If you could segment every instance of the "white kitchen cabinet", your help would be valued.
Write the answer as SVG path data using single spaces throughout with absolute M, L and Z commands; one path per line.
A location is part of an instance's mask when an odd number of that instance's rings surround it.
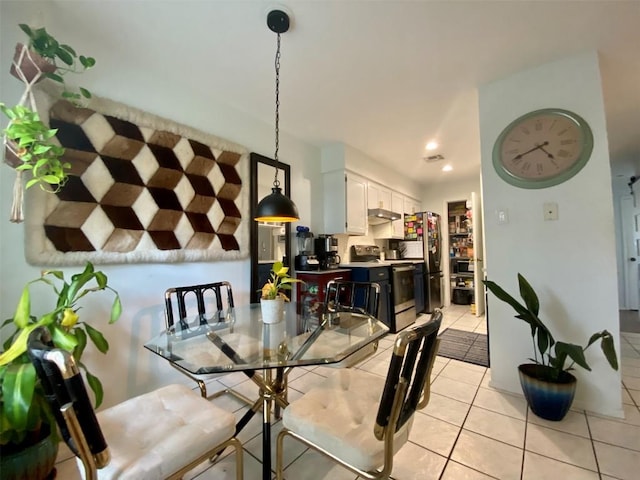
M 392 192 L 391 205 L 391 210 L 394 212 L 398 212 L 401 214 L 401 218 L 399 220 L 395 220 L 391 222 L 392 228 L 392 234 L 391 238 L 398 239 L 404 239 L 404 214 L 403 210 L 404 200 L 404 196 L 396 192 Z
M 421 202 L 415 199 L 408 197 L 404 197 L 404 208 L 403 213 L 409 214 L 413 214 L 417 212 L 421 212 L 422 211 Z
M 380 209 L 391 210 L 392 194 L 391 190 L 377 183 L 369 181 L 368 183 L 367 200 L 369 209 Z
M 324 209 L 324 233 L 331 234 L 345 233 L 355 235 L 365 235 L 367 231 L 367 179 L 344 169 L 323 173 Z

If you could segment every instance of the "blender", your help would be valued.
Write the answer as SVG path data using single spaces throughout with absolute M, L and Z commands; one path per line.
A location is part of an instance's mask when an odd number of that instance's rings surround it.
M 296 235 L 297 243 L 297 251 L 299 253 L 295 256 L 294 263 L 296 271 L 311 271 L 319 269 L 319 262 L 314 252 L 314 237 L 312 232 L 310 232 L 308 227 L 298 226 Z

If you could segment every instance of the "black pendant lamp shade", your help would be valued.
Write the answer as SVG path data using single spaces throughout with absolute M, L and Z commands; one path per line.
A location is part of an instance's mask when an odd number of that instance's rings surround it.
M 271 193 L 260 201 L 257 207 L 255 220 L 266 222 L 291 222 L 299 220 L 299 216 L 296 205 L 287 197 L 283 195 L 280 187 L 273 187 Z
M 258 203 L 254 220 L 265 222 L 293 222 L 299 220 L 299 216 L 296 205 L 289 198 L 282 194 L 282 190 L 278 178 L 278 168 L 276 167 L 275 175 L 272 189 L 272 193 L 265 197 Z M 280 57 L 280 34 L 286 32 L 289 27 L 289 16 L 284 12 L 280 10 L 272 10 L 267 17 L 267 23 L 270 29 L 277 34 L 277 49 L 275 61 L 276 79 L 276 100 L 275 123 L 275 151 L 274 160 L 278 163 L 279 137 L 279 79 Z

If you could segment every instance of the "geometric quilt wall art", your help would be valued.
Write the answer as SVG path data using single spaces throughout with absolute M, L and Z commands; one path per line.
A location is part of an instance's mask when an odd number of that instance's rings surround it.
M 94 97 L 89 108 L 80 108 L 40 90 L 36 95 L 38 107 L 42 119 L 58 131 L 56 138 L 65 149 L 65 160 L 73 165 L 68 181 L 57 194 L 39 191 L 39 187 L 29 188 L 26 205 L 26 256 L 29 263 L 40 265 L 75 265 L 90 261 L 97 264 L 112 263 L 230 260 L 248 257 L 248 151 L 243 147 L 177 123 L 107 100 Z

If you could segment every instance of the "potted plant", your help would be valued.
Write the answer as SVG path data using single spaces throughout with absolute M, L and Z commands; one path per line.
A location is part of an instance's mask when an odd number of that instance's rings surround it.
M 78 92 L 68 91 L 64 76 L 69 73 L 81 73 L 95 66 L 96 60 L 92 57 L 77 54 L 73 48 L 60 42 L 43 28 L 35 29 L 25 24 L 19 24 L 20 29 L 29 37 L 29 45 L 17 44 L 11 74 L 15 76 L 26 83 L 30 83 L 41 78 L 48 78 L 61 84 L 63 88 L 62 97 L 76 103 L 83 99 L 92 98 L 89 90 L 79 87 Z
M 275 262 L 271 268 L 270 277 L 261 289 L 261 302 L 262 318 L 264 323 L 276 323 L 282 320 L 284 312 L 284 301 L 291 301 L 284 291 L 290 291 L 293 283 L 303 283 L 301 280 L 293 278 L 288 274 L 289 268 L 284 266 L 282 262 Z
M 81 358 L 89 339 L 101 353 L 106 353 L 110 347 L 102 333 L 87 322 L 89 315 L 80 320 L 78 301 L 90 293 L 109 290 L 114 294 L 109 323 L 114 323 L 120 317 L 121 307 L 119 294 L 108 285 L 107 275 L 95 269 L 88 261 L 83 271 L 72 276 L 68 283 L 62 271 L 43 271 L 41 277 L 27 283 L 23 290 L 13 317 L 2 324 L 2 328 L 11 324 L 15 329 L 4 344 L 0 359 L 0 442 L 2 448 L 0 456 L 0 469 L 3 473 L 3 479 L 18 478 L 45 478 L 52 470 L 57 452 L 57 439 L 55 422 L 26 351 L 28 335 L 37 327 L 46 326 L 50 331 L 56 347 L 72 352 L 79 365 L 85 372 L 87 382 L 94 394 L 96 408 L 103 401 L 103 388 L 99 379 L 88 371 Z M 37 317 L 31 310 L 31 289 L 34 284 L 44 284 L 51 288 L 56 297 L 55 306 L 49 311 Z M 38 454 L 45 454 L 41 464 L 30 456 L 34 450 Z M 17 472 L 22 462 L 30 469 L 28 475 Z
M 60 160 L 66 150 L 52 140 L 57 131 L 47 127 L 41 120 L 38 114 L 32 88 L 41 79 L 48 78 L 61 84 L 63 88 L 61 96 L 77 105 L 84 99 L 88 99 L 92 96 L 88 89 L 80 87 L 75 91 L 68 89 L 64 79 L 67 73 L 80 73 L 94 66 L 96 62 L 94 58 L 78 55 L 72 47 L 61 43 L 43 28 L 32 28 L 25 24 L 18 25 L 29 38 L 28 46 L 18 42 L 10 72 L 25 84 L 25 91 L 17 106 L 11 108 L 0 103 L 0 109 L 9 119 L 9 125 L 3 130 L 5 149 L 5 162 L 17 170 L 17 177 L 15 182 L 11 221 L 20 223 L 23 219 L 22 210 L 23 193 L 22 178 L 24 171 L 29 171 L 32 175 L 25 188 L 38 184 L 46 190 L 57 192 L 65 183 L 70 165 Z
M 602 351 L 610 366 L 617 371 L 618 367 L 617 356 L 612 335 L 606 330 L 593 334 L 585 346 L 557 341 L 538 316 L 540 306 L 538 296 L 525 277 L 518 273 L 519 292 L 524 304 L 522 304 L 494 282 L 487 280 L 483 282 L 492 294 L 511 306 L 518 313 L 514 317 L 529 323 L 534 349 L 533 363 L 523 364 L 518 367 L 520 382 L 526 399 L 533 413 L 544 419 L 559 421 L 566 415 L 573 401 L 576 385 L 576 379 L 570 372 L 575 364 L 591 372 L 584 354 L 585 350 L 599 340 Z
M 29 171 L 31 175 L 24 188 L 28 188 L 38 183 L 43 190 L 56 192 L 60 190 L 67 180 L 67 172 L 71 167 L 70 163 L 61 161 L 66 149 L 52 142 L 52 138 L 57 134 L 57 129 L 49 129 L 40 119 L 38 113 L 26 107 L 20 105 L 10 108 L 0 102 L 0 109 L 10 120 L 8 126 L 3 130 L 7 155 L 5 160 L 19 172 Z

